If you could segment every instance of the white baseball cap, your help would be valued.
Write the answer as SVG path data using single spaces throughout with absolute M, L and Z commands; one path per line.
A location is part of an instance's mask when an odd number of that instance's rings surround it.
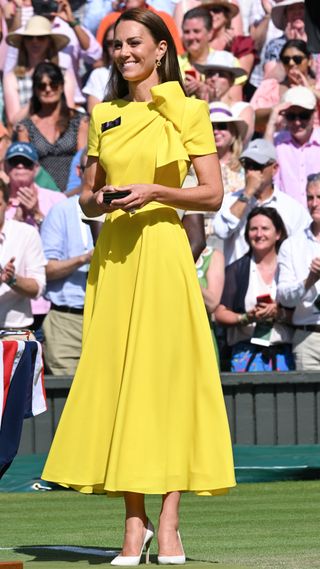
M 313 92 L 308 87 L 300 86 L 297 86 L 289 88 L 282 97 L 282 102 L 291 104 L 289 106 L 297 106 L 309 110 L 314 110 L 317 105 L 317 100 Z

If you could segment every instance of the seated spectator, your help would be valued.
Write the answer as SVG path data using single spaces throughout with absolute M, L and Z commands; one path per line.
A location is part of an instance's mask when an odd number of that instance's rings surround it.
M 45 60 L 53 62 L 62 65 L 58 55 L 64 47 L 69 43 L 69 38 L 65 35 L 53 32 L 50 23 L 47 19 L 40 16 L 31 17 L 22 31 L 13 32 L 7 35 L 6 42 L 17 49 L 18 53 L 17 58 L 17 63 L 14 69 L 4 74 L 3 83 L 4 100 L 7 120 L 10 125 L 14 125 L 28 114 L 29 110 L 29 104 L 32 94 L 32 77 L 36 66 L 41 62 Z M 74 92 L 75 86 L 70 70 L 64 70 L 65 78 L 65 93 L 69 106 L 74 106 Z
M 209 103 L 214 101 L 221 100 L 231 106 L 235 101 L 242 101 L 241 89 L 235 96 L 232 92 L 232 88 L 237 78 L 240 78 L 241 82 L 245 82 L 247 77 L 244 70 L 239 67 L 238 61 L 230 52 L 224 51 L 216 51 L 210 53 L 206 61 L 201 64 L 195 64 L 196 69 L 204 76 L 204 81 L 200 83 L 198 90 L 195 93 L 198 98 L 205 100 Z
M 1 256 L 0 275 L 0 328 L 5 331 L 8 336 L 21 330 L 26 332 L 33 324 L 33 318 L 30 300 L 41 295 L 45 287 L 45 269 L 46 261 L 44 256 L 38 231 L 33 227 L 25 223 L 14 220 L 5 220 L 5 214 L 9 199 L 9 193 L 5 184 L 0 179 L 0 252 Z
M 244 187 L 245 179 L 244 170 L 239 160 L 248 128 L 246 122 L 238 118 L 233 114 L 232 109 L 222 102 L 214 102 L 209 104 L 210 113 L 210 117 L 213 127 L 214 134 L 221 170 L 224 189 L 225 194 Z
M 250 36 L 236 35 L 232 25 L 232 21 L 240 12 L 237 0 L 208 0 L 202 3 L 210 10 L 213 18 L 212 35 L 210 43 L 211 47 L 216 50 L 226 50 L 231 52 L 239 60 L 241 68 L 245 70 L 248 76 L 251 72 L 256 58 L 256 52 L 253 40 Z
M 39 186 L 36 182 L 36 175 L 39 168 L 37 152 L 31 144 L 17 142 L 9 146 L 5 158 L 5 171 L 8 177 L 9 199 L 9 203 L 6 212 L 6 219 L 13 219 L 27 223 L 39 230 L 44 219 L 53 205 L 65 199 L 63 194 Z M 42 297 L 36 299 L 31 301 L 32 312 L 34 319 L 33 328 L 37 340 L 42 341 L 43 337 L 41 328 L 43 320 L 50 307 L 50 303 Z
M 75 87 L 74 104 L 68 100 L 68 104 L 72 107 L 75 105 L 80 108 L 85 102 L 85 98 L 82 94 L 81 90 L 82 86 L 81 71 L 82 62 L 89 65 L 94 64 L 96 60 L 100 59 L 102 54 L 101 47 L 93 35 L 82 25 L 73 12 L 70 2 L 67 0 L 59 1 L 59 12 L 51 12 L 49 0 L 32 0 L 32 6 L 34 15 L 46 17 L 51 23 L 53 32 L 67 36 L 70 39 L 68 45 L 60 52 L 59 59 L 59 65 L 63 69 L 70 69 L 73 83 Z M 9 47 L 7 53 L 4 69 L 5 74 L 12 70 L 16 66 L 17 60 L 17 48 Z M 80 0 L 73 0 L 71 5 L 76 6 Z M 23 30 L 18 28 L 17 33 Z
M 280 58 L 280 53 L 282 48 L 286 42 L 291 39 L 299 39 L 307 42 L 307 36 L 305 31 L 304 16 L 304 0 L 281 0 L 273 4 L 271 10 L 271 18 L 275 27 L 283 31 L 283 35 L 277 38 L 273 38 L 267 43 L 262 64 L 263 64 L 265 77 L 271 76 L 270 74 L 275 72 Z
M 302 40 L 290 40 L 285 43 L 280 53 L 280 59 L 284 68 L 283 79 L 279 81 L 275 78 L 269 78 L 263 80 L 250 101 L 256 112 L 256 130 L 264 132 L 268 120 L 275 106 L 279 104 L 285 93 L 289 89 L 298 85 L 308 87 L 313 91 L 316 96 L 320 96 L 320 92 L 316 91 L 316 85 L 315 74 L 313 70 L 313 64 L 312 55 L 308 48 L 306 43 Z
M 63 75 L 59 67 L 52 63 L 40 63 L 35 69 L 33 77 L 33 93 L 30 105 L 30 116 L 19 123 L 20 128 L 17 132 L 18 141 L 30 141 L 37 150 L 39 157 L 39 162 L 49 173 L 53 178 L 62 192 L 66 189 L 71 162 L 74 154 L 78 149 L 84 148 L 86 144 L 88 125 L 87 117 L 73 109 L 67 106 L 63 89 L 64 83 Z
M 203 0 L 178 0 L 174 13 L 174 18 L 178 29 L 182 29 L 182 24 L 183 18 L 187 11 L 191 10 L 200 6 L 208 6 Z M 233 29 L 236 34 L 243 34 L 243 23 L 242 18 L 240 13 L 233 18 Z
M 275 181 L 281 191 L 290 196 L 306 208 L 306 187 L 307 175 L 315 170 L 319 161 L 320 139 L 320 128 L 314 126 L 317 101 L 312 91 L 306 87 L 298 86 L 290 89 L 285 92 L 280 105 L 276 106 L 270 117 L 265 135 L 266 139 L 273 140 L 276 147 L 279 169 L 275 177 Z M 284 119 L 284 128 L 276 133 L 278 121 Z
M 37 150 L 29 143 L 25 143 L 15 142 L 9 146 L 6 153 L 4 163 L 5 171 L 8 177 L 9 199 L 9 204 L 6 213 L 6 219 L 14 219 L 25 222 L 39 228 L 45 217 L 52 206 L 65 198 L 64 194 L 40 187 L 36 184 L 35 179 L 39 165 Z
M 287 238 L 287 233 L 281 217 L 273 207 L 255 207 L 248 216 L 245 231 L 245 238 L 249 248 L 248 253 L 227 267 L 225 277 L 225 285 L 220 304 L 215 312 L 215 317 L 218 324 L 227 326 L 227 338 L 228 344 L 231 348 L 231 372 L 239 372 L 286 371 L 293 370 L 294 365 L 291 347 L 291 330 L 284 322 L 290 322 L 291 313 L 276 302 L 277 278 L 277 253 L 281 244 Z
M 143 0 L 123 0 L 115 0 L 113 4 L 113 11 L 105 16 L 100 23 L 96 36 L 101 45 L 105 31 L 113 24 L 116 22 L 122 11 L 134 8 L 146 9 L 156 13 L 160 16 L 167 26 L 174 40 L 178 55 L 179 54 L 183 53 L 183 48 L 180 36 L 180 32 L 177 28 L 173 18 L 167 13 L 162 11 L 158 11 L 153 8 Z
M 295 326 L 295 330 L 293 338 L 293 351 L 297 370 L 312 370 L 319 371 L 320 359 L 319 345 L 320 333 L 320 173 L 308 175 L 307 188 L 307 204 L 313 222 L 308 227 L 293 235 L 282 245 L 279 254 L 279 282 L 277 298 L 283 305 L 294 309 L 292 321 Z
M 253 40 L 257 54 L 258 60 L 252 71 L 248 82 L 246 85 L 246 92 L 247 100 L 250 100 L 255 90 L 260 84 L 264 76 L 264 68 L 263 64 L 264 60 L 265 48 L 271 39 L 276 39 L 282 35 L 282 31 L 275 27 L 271 19 L 272 3 L 268 0 L 251 0 L 251 4 L 248 15 L 249 33 Z M 245 2 L 248 8 L 248 0 L 241 0 Z
M 106 30 L 102 41 L 103 57 L 103 65 L 92 70 L 92 71 L 82 91 L 87 97 L 87 110 L 90 115 L 94 106 L 94 105 L 103 101 L 110 74 L 110 70 L 113 59 L 113 48 L 114 24 Z
M 277 159 L 275 147 L 271 143 L 261 139 L 255 139 L 249 143 L 248 147 L 241 153 L 240 159 L 245 171 L 245 188 L 225 195 L 222 206 L 215 216 L 213 223 L 216 235 L 224 240 L 224 250 L 226 266 L 242 257 L 248 250 L 248 244 L 245 239 L 245 228 L 248 216 L 251 210 L 257 206 L 266 206 L 275 208 L 283 220 L 288 236 L 309 225 L 310 217 L 305 208 L 294 199 L 279 190 L 272 181 L 278 169 Z
M 45 255 L 48 261 L 46 269 L 47 279 L 46 298 L 51 301 L 51 308 L 44 321 L 43 327 L 45 340 L 44 345 L 44 353 L 45 363 L 49 373 L 59 376 L 64 375 L 74 375 L 77 366 L 81 351 L 84 300 L 88 270 L 93 251 L 93 241 L 89 225 L 82 222 L 78 196 L 75 195 L 54 206 L 50 211 L 43 223 L 41 230 L 41 236 Z
M 210 11 L 203 7 L 197 7 L 187 11 L 184 15 L 182 25 L 182 39 L 185 52 L 178 57 L 180 68 L 185 85 L 186 91 L 189 96 L 195 94 L 201 85 L 201 78 L 194 65 L 197 63 L 205 63 L 210 53 L 214 53 L 209 44 L 212 34 L 212 17 Z

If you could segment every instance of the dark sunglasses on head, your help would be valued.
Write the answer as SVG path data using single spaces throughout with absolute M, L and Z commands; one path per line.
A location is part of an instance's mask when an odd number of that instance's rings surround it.
M 297 113 L 293 112 L 288 112 L 284 113 L 284 116 L 287 121 L 292 122 L 296 120 L 305 121 L 309 121 L 314 111 L 310 111 L 306 110 Z
M 52 81 L 48 82 L 41 82 L 36 85 L 36 89 L 40 90 L 41 91 L 45 91 L 48 87 L 52 90 L 56 90 L 59 88 L 60 84 L 59 82 L 55 81 Z
M 229 130 L 229 123 L 223 122 L 216 122 L 218 123 L 213 122 L 213 128 L 216 130 L 225 131 Z
M 28 169 L 32 169 L 34 166 L 34 162 L 22 156 L 16 156 L 9 159 L 8 162 L 10 168 L 14 168 L 18 166 L 19 165 L 21 165 Z
M 268 162 L 264 164 L 260 164 L 254 161 L 247 158 L 244 158 L 240 160 L 240 161 L 245 170 L 261 171 L 265 169 L 265 168 L 273 163 L 274 162 L 268 161 Z
M 284 65 L 288 65 L 292 59 L 296 65 L 297 65 L 301 64 L 304 59 L 306 59 L 306 56 L 298 55 L 295 55 L 291 56 L 283 56 L 282 55 L 281 60 Z

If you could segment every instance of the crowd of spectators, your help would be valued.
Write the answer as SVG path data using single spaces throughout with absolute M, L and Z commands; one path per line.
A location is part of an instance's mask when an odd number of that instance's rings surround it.
M 312 29 L 312 43 L 307 40 L 308 3 L 301 0 L 111 0 L 0 0 L 0 328 L 2 337 L 32 337 L 28 330 L 43 344 L 46 370 L 56 376 L 74 375 L 81 348 L 81 333 L 86 280 L 92 253 L 103 219 L 87 220 L 81 211 L 78 202 L 86 156 L 88 121 L 93 107 L 104 100 L 112 62 L 114 25 L 122 10 L 138 7 L 158 13 L 168 26 L 175 42 L 186 94 L 207 101 L 222 172 L 225 194 L 221 210 L 216 214 L 178 211 L 190 242 L 221 368 L 237 372 L 303 369 L 317 369 L 320 362 L 320 46 L 316 46 L 317 32 Z M 194 172 L 191 167 L 182 192 L 194 184 Z

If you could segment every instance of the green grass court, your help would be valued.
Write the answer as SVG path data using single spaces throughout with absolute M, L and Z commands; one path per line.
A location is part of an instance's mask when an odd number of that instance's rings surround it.
M 251 567 L 265 569 L 320 569 L 320 480 L 240 484 L 226 496 L 211 498 L 185 494 L 182 499 L 181 516 L 181 534 L 191 569 L 246 569 Z M 25 569 L 67 569 L 93 567 L 106 567 L 111 557 L 106 554 L 121 546 L 123 517 L 122 500 L 103 496 L 86 496 L 70 491 L 33 492 L 0 492 L 0 561 L 23 560 Z M 149 516 L 155 523 L 161 498 L 152 496 L 147 498 Z M 152 564 L 156 563 L 156 543 L 152 547 Z M 74 546 L 71 550 L 62 546 Z

